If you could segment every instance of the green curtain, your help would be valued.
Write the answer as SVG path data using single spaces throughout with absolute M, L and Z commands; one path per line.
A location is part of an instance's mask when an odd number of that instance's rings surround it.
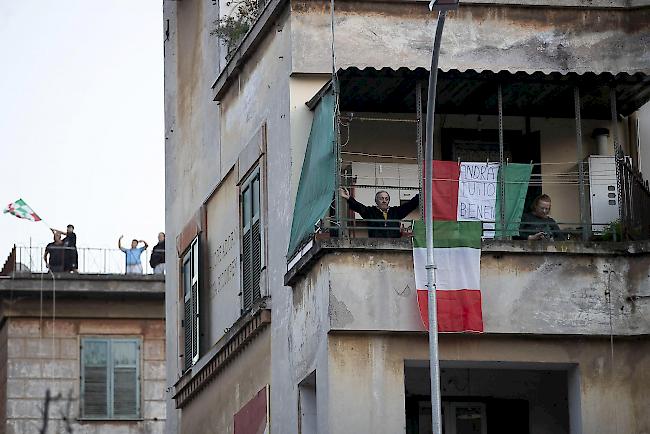
M 330 91 L 323 96 L 316 107 L 301 173 L 294 209 L 288 253 L 288 258 L 293 256 L 298 247 L 313 233 L 316 222 L 327 215 L 335 191 L 335 153 L 334 110 L 334 94 Z
M 497 217 L 496 228 L 496 238 L 508 236 L 518 236 L 523 211 L 533 165 L 529 164 L 510 163 L 501 167 L 498 173 L 498 186 L 502 180 L 505 184 L 505 225 L 501 222 L 499 217 Z M 497 187 L 497 191 L 496 210 L 497 216 L 500 216 L 500 205 L 503 200 L 501 196 L 501 188 Z

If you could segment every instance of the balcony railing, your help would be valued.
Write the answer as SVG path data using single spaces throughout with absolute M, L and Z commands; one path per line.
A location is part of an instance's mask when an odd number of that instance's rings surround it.
M 98 248 L 82 247 L 77 249 L 78 272 L 88 274 L 124 274 L 126 271 L 126 265 L 125 254 L 118 249 Z M 17 246 L 8 259 L 11 263 L 5 264 L 6 269 L 16 273 L 48 273 L 49 271 L 44 260 L 45 247 L 23 246 Z M 144 274 L 150 274 L 152 270 L 149 264 L 150 251 L 144 251 L 141 257 L 141 260 Z
M 625 160 L 618 160 L 618 174 L 620 185 L 620 195 L 621 229 L 623 237 L 630 239 L 650 239 L 650 189 L 648 181 L 644 181 L 640 173 L 633 168 L 629 161 Z

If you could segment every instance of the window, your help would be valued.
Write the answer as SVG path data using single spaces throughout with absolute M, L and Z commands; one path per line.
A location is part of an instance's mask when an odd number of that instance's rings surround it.
M 183 256 L 181 274 L 182 274 L 183 298 L 184 313 L 183 317 L 184 339 L 184 370 L 188 369 L 199 360 L 199 247 L 198 236 L 192 242 L 188 252 Z
M 242 258 L 241 256 L 242 282 L 243 286 L 241 296 L 241 300 L 242 312 L 248 311 L 256 301 L 261 297 L 260 286 L 260 278 L 262 266 L 262 242 L 261 223 L 260 200 L 260 173 L 258 168 L 242 185 L 240 194 L 242 223 Z
M 81 417 L 89 419 L 140 419 L 140 339 L 106 338 L 83 338 L 81 346 Z

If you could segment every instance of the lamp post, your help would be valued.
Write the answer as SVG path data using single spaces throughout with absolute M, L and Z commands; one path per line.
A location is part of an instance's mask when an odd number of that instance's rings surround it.
M 427 259 L 426 267 L 427 275 L 429 334 L 429 350 L 432 420 L 432 434 L 442 434 L 440 385 L 439 372 L 438 345 L 438 333 L 436 299 L 435 267 L 433 243 L 433 221 L 432 192 L 433 170 L 433 145 L 434 123 L 438 63 L 442 33 L 447 12 L 458 8 L 459 0 L 431 0 L 429 6 L 430 10 L 437 12 L 438 16 L 432 54 L 428 91 L 426 121 L 425 174 L 424 186 L 425 190 L 425 216 Z

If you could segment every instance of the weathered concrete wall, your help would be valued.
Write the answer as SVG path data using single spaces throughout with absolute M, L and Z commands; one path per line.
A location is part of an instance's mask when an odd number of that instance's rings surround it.
M 6 427 L 7 393 L 7 364 L 8 358 L 7 347 L 8 343 L 7 334 L 8 327 L 6 321 L 0 329 L 0 427 Z
M 638 112 L 639 130 L 638 157 L 639 160 L 638 165 L 639 169 L 644 175 L 646 180 L 650 174 L 650 104 L 646 104 Z
M 289 84 L 290 96 L 291 151 L 291 193 L 290 200 L 294 203 L 296 195 L 308 140 L 311 128 L 313 113 L 305 104 L 328 82 L 331 76 L 327 75 L 307 75 L 305 76 L 297 75 L 291 77 Z
M 75 421 L 79 414 L 80 338 L 84 336 L 119 336 L 138 337 L 142 338 L 141 359 L 141 421 L 100 421 L 74 422 L 72 426 L 75 433 L 101 434 L 120 433 L 163 433 L 165 421 L 165 329 L 164 320 L 95 319 L 43 319 L 41 330 L 39 318 L 19 318 L 9 317 L 5 329 L 7 353 L 6 371 L 7 393 L 7 434 L 20 434 L 37 432 L 42 425 L 42 407 L 47 388 L 54 397 L 60 393 L 65 397 L 72 391 L 71 416 Z M 58 433 L 66 430 L 60 415 L 65 413 L 65 402 L 54 402 L 50 409 L 50 426 L 47 432 Z
M 211 96 L 211 78 L 218 74 L 220 49 L 216 39 L 210 36 L 211 24 L 219 15 L 219 5 L 209 1 L 193 0 L 180 2 L 163 0 L 163 29 L 165 65 L 165 226 L 168 239 L 166 254 L 167 262 L 166 298 L 167 342 L 169 354 L 174 354 L 167 361 L 168 384 L 173 385 L 178 378 L 180 370 L 177 345 L 180 322 L 177 316 L 178 308 L 178 269 L 174 258 L 178 257 L 174 240 L 184 226 L 197 211 L 222 176 L 218 129 L 219 121 L 219 110 Z M 169 399 L 167 406 L 168 421 L 167 432 L 177 433 L 177 413 L 173 400 Z
M 650 70 L 650 55 L 646 49 L 650 36 L 647 26 L 650 9 L 600 9 L 596 8 L 524 7 L 513 5 L 473 5 L 461 4 L 459 10 L 448 16 L 441 46 L 440 67 L 444 69 L 459 69 L 527 71 L 629 72 Z M 435 22 L 434 15 L 428 11 L 426 3 L 402 3 L 346 2 L 336 4 L 335 33 L 335 46 L 337 67 L 390 67 L 429 68 Z M 331 36 L 329 2 L 292 1 L 292 39 L 301 42 L 292 45 L 293 72 L 308 73 L 320 73 L 331 71 Z
M 185 406 L 182 411 L 179 432 L 186 433 L 219 434 L 233 434 L 233 416 L 264 387 L 271 382 L 271 334 L 268 327 L 248 345 L 233 363 L 228 364 L 222 372 L 201 391 L 199 395 Z M 271 408 L 277 404 L 272 401 Z
M 629 298 L 635 295 L 647 294 L 650 281 L 647 271 L 650 267 L 650 256 L 646 254 L 624 256 L 602 248 L 594 247 L 581 249 L 574 243 L 555 244 L 557 252 L 514 253 L 505 243 L 501 248 L 492 247 L 483 251 L 481 262 L 481 288 L 485 333 L 522 334 L 610 335 L 610 310 L 613 335 L 645 335 L 650 331 L 650 304 Z M 310 270 L 311 278 L 298 280 L 293 291 L 303 292 L 308 281 L 327 280 L 329 288 L 329 328 L 336 330 L 418 331 L 423 330 L 418 311 L 413 273 L 411 251 L 406 245 L 404 251 L 369 249 L 365 251 L 336 251 L 322 257 Z M 611 290 L 611 305 L 606 294 Z M 382 241 L 367 241 L 368 245 Z
M 474 362 L 473 368 L 514 365 L 514 369 L 525 369 L 526 364 L 534 364 L 540 369 L 549 369 L 545 364 L 563 364 L 567 366 L 576 366 L 580 376 L 579 403 L 572 417 L 580 417 L 582 422 L 581 433 L 607 434 L 614 432 L 641 433 L 650 431 L 650 417 L 644 407 L 650 396 L 650 376 L 648 372 L 650 341 L 646 338 L 630 340 L 615 340 L 613 366 L 608 339 L 505 337 L 461 335 L 440 335 L 440 362 L 452 366 L 455 361 Z M 404 399 L 404 369 L 406 361 L 428 360 L 427 336 L 342 334 L 330 334 L 329 339 L 329 430 L 318 432 L 337 433 L 362 432 L 390 433 L 403 432 L 405 424 Z M 544 429 L 554 422 L 537 413 L 538 423 L 535 427 L 531 422 L 532 434 L 552 432 Z

